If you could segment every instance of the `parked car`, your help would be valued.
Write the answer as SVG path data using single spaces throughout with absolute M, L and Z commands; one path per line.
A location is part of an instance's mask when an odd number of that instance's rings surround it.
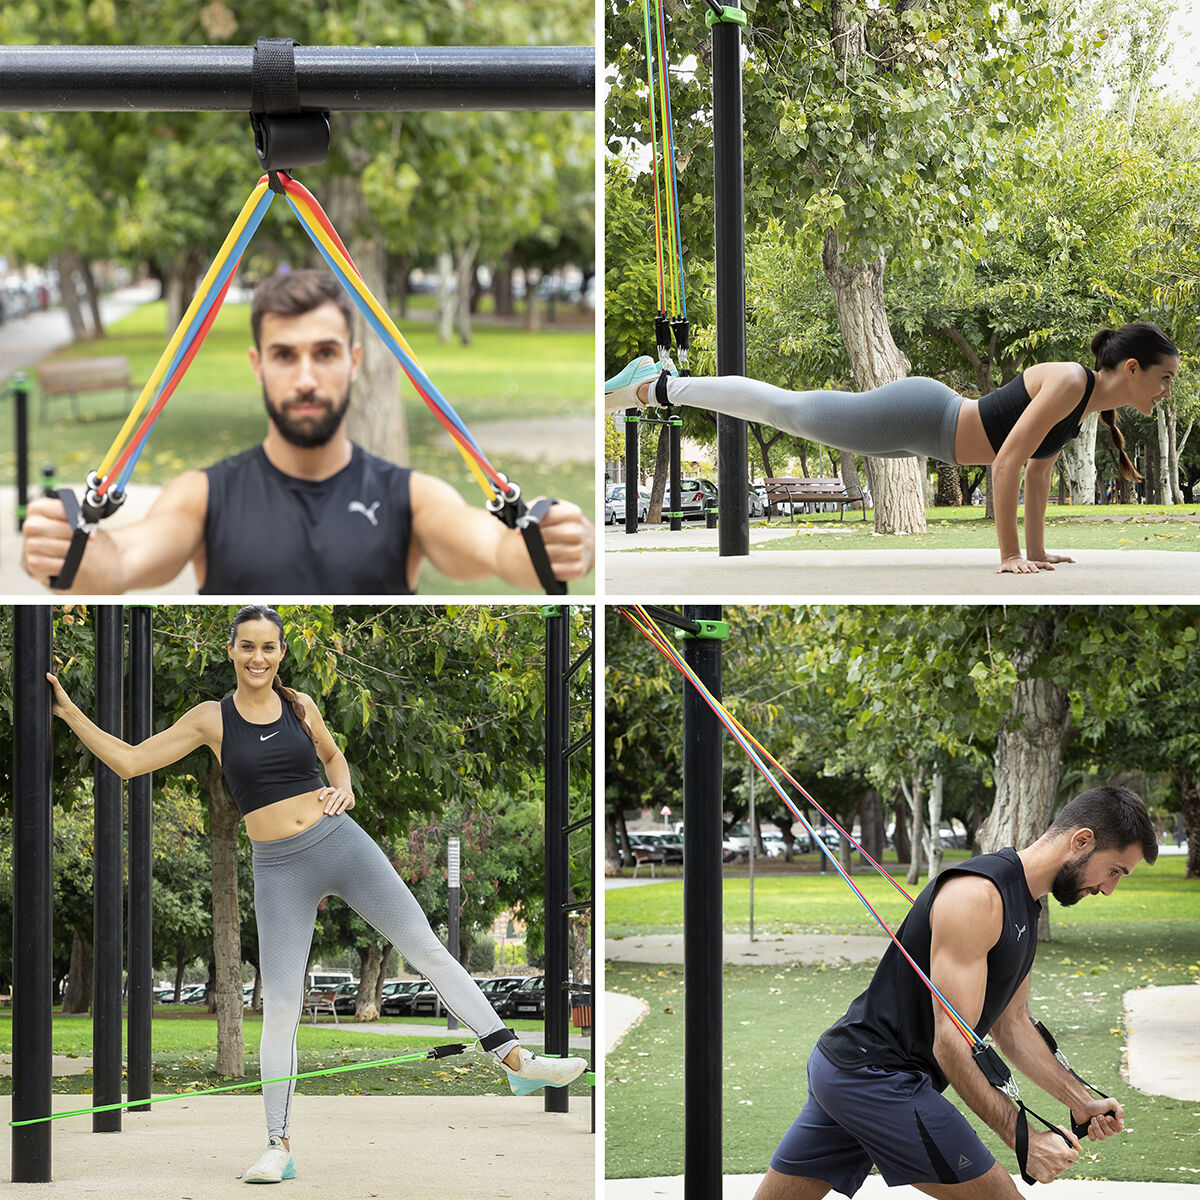
M 636 836 L 644 843 L 662 852 L 664 863 L 683 863 L 683 840 L 682 835 L 670 832 L 644 832 Z
M 613 484 L 607 489 L 605 497 L 605 524 L 623 524 L 626 519 L 626 484 Z M 650 501 L 650 491 L 639 486 L 637 504 L 637 519 L 639 523 L 644 522 L 648 516 Z
M 336 988 L 334 996 L 334 1004 L 335 1012 L 340 1015 L 353 1014 L 356 1008 L 359 984 L 355 982 L 346 982 Z
M 718 488 L 708 479 L 684 478 L 681 482 L 681 511 L 684 517 L 704 517 L 709 508 L 716 508 L 718 501 Z
M 494 1009 L 499 1012 L 503 1003 L 510 993 L 523 982 L 526 977 L 518 976 L 503 976 L 476 980 L 481 990 Z
M 748 513 L 751 518 L 760 518 L 766 515 L 765 489 L 760 490 L 752 485 L 749 490 L 748 503 Z
M 545 1018 L 545 976 L 528 977 L 506 997 L 503 1010 L 497 1010 L 499 1015 L 509 1018 Z
M 440 997 L 434 988 L 428 983 L 423 983 L 422 988 L 413 994 L 410 1004 L 410 1016 L 441 1016 L 444 1011 Z
M 207 997 L 207 984 L 201 983 L 187 986 L 181 990 L 178 1003 L 186 1004 L 205 1004 Z
M 407 981 L 390 981 L 384 984 L 381 1006 L 381 1014 L 389 1016 L 411 1016 L 411 1006 L 416 994 L 429 987 L 425 980 L 409 980 Z

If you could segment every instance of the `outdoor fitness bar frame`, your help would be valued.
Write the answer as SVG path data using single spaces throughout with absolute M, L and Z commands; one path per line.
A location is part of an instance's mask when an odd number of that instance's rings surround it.
M 509 110 L 576 110 L 595 107 L 595 53 L 592 47 L 339 47 L 297 46 L 294 53 L 301 105 L 304 109 L 342 111 Z M 200 112 L 250 110 L 254 49 L 250 46 L 36 46 L 0 46 L 0 110 Z

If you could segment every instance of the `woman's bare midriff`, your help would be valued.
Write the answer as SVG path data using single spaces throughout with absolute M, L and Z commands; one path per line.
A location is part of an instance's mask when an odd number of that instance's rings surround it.
M 964 398 L 959 408 L 955 433 L 955 459 L 958 466 L 991 464 L 996 457 L 986 433 L 979 412 L 978 399 Z
M 324 818 L 324 809 L 319 797 L 324 789 L 316 789 L 311 791 L 270 804 L 246 814 L 244 819 L 248 835 L 255 842 L 265 842 L 278 840 L 299 834 Z

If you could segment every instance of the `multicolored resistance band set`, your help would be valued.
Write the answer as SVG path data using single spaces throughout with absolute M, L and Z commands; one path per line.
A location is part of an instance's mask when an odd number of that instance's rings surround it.
M 279 190 L 331 270 L 368 323 L 394 355 L 415 389 L 449 434 L 486 498 L 486 508 L 509 526 L 521 530 L 541 584 L 548 593 L 562 594 L 567 587 L 555 578 L 537 526 L 554 500 L 542 500 L 526 511 L 518 486 L 496 470 L 455 411 L 424 371 L 411 347 L 371 292 L 316 197 L 282 169 L 264 175 L 250 195 L 127 418 L 97 470 L 90 475 L 82 507 L 68 489 L 57 493 L 68 507 L 68 518 L 77 528 L 63 569 L 50 585 L 63 590 L 72 584 L 88 538 L 97 521 L 113 513 L 124 500 L 125 488 L 161 412 L 193 360 L 218 314 L 245 250 Z M 151 408 L 138 425 L 138 419 L 153 400 Z
M 654 192 L 655 240 L 657 275 L 657 309 L 654 322 L 658 362 L 665 363 L 670 357 L 673 331 L 677 348 L 678 367 L 681 374 L 688 375 L 688 324 L 684 283 L 678 182 L 673 115 L 671 107 L 669 69 L 666 51 L 666 26 L 663 0 L 654 0 L 654 11 L 652 16 L 650 0 L 643 0 L 643 22 L 646 41 L 647 94 L 651 136 L 651 174 Z
M 711 692 L 642 606 L 618 606 L 618 611 L 685 677 L 747 755 L 767 782 L 809 834 L 813 844 L 819 848 L 905 958 L 970 1046 L 976 1062 L 989 1082 L 1009 1096 L 1017 1106 L 1016 1153 L 1022 1177 L 1028 1185 L 1036 1182 L 1028 1173 L 1028 1116 L 1032 1116 L 1070 1145 L 1070 1141 L 1059 1127 L 1025 1106 L 1011 1072 L 999 1056 L 955 1010 L 894 934 L 813 828 L 806 816 L 780 785 L 767 764 L 774 768 L 912 905 L 914 898 L 855 840 L 722 704 Z M 1056 1058 L 1080 1083 L 1102 1099 L 1108 1096 L 1075 1073 L 1045 1026 L 1039 1021 L 1034 1024 Z M 1078 1139 L 1087 1135 L 1088 1123 L 1077 1123 L 1070 1117 L 1072 1130 Z

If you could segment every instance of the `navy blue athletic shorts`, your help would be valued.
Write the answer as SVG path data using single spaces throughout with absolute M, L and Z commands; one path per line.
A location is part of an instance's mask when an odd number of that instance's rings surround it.
M 928 1182 L 954 1184 L 970 1181 L 986 1173 L 996 1161 L 961 1112 L 933 1087 L 929 1075 L 914 1071 L 897 1071 L 871 1066 L 848 1070 L 835 1066 L 815 1046 L 807 1063 L 809 1101 L 781 1141 L 770 1163 L 780 1173 L 823 1180 L 845 1196 L 854 1196 L 875 1164 L 889 1187 Z

